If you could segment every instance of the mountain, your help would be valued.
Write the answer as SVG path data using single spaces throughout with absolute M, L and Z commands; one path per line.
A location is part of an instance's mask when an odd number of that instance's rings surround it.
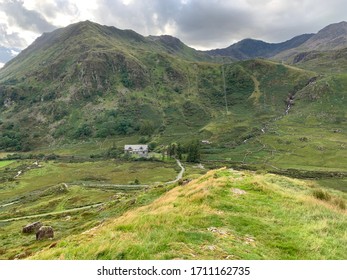
M 179 39 L 169 35 L 162 35 L 160 36 L 149 36 L 145 39 L 147 39 L 162 47 L 162 50 L 169 54 L 179 57 L 186 60 L 199 61 L 218 61 L 218 59 L 214 58 L 213 58 L 209 55 L 203 52 L 200 52 L 186 45 L 181 41 Z
M 89 21 L 78 23 L 64 28 L 58 29 L 50 33 L 45 33 L 26 49 L 21 52 L 16 58 L 9 62 L 7 67 L 0 73 L 0 79 L 5 79 L 11 72 L 17 75 L 27 76 L 25 71 L 30 72 L 29 76 L 33 74 L 32 66 L 38 66 L 41 71 L 46 72 L 45 66 L 50 65 L 52 61 L 63 64 L 67 61 L 72 64 L 77 63 L 85 59 L 81 54 L 93 56 L 92 51 L 97 50 L 107 55 L 113 55 L 115 51 L 124 54 L 131 54 L 141 49 L 144 51 L 154 51 L 166 53 L 172 53 L 172 46 L 167 43 L 165 44 L 163 39 L 156 39 L 152 36 L 147 38 L 131 30 L 121 30 L 114 27 L 108 27 L 93 23 Z M 180 52 L 175 51 L 175 56 L 185 58 L 183 59 L 204 60 L 210 61 L 213 60 L 210 56 L 198 52 L 193 49 L 188 47 L 177 39 L 172 38 L 180 42 Z M 39 59 L 34 55 L 41 51 Z M 55 69 L 56 72 L 63 69 Z
M 228 47 L 223 49 L 217 49 L 206 52 L 211 55 L 229 56 L 237 60 L 243 60 L 260 57 L 265 58 L 269 58 L 283 51 L 294 48 L 301 45 L 311 38 L 314 34 L 302 34 L 304 35 L 297 36 L 287 41 L 280 43 L 268 43 L 260 40 L 248 39 L 243 40 Z
M 342 22 L 329 25 L 321 30 L 316 34 L 305 34 L 297 36 L 287 41 L 280 43 L 269 43 L 259 40 L 249 39 L 245 39 L 226 48 L 212 50 L 205 52 L 211 55 L 230 57 L 237 60 L 245 60 L 255 58 L 273 58 L 277 60 L 286 60 L 302 52 L 315 51 L 328 51 L 341 49 L 347 47 L 347 22 Z
M 118 134 L 130 134 L 141 130 L 141 120 L 149 120 L 157 132 L 161 129 L 169 134 L 176 125 L 183 131 L 189 127 L 203 127 L 225 104 L 223 96 L 229 92 L 228 105 L 244 106 L 247 99 L 252 93 L 254 87 L 249 65 L 226 65 L 224 70 L 228 81 L 225 81 L 226 91 L 224 95 L 221 66 L 217 63 L 198 62 L 214 60 L 209 56 L 203 55 L 186 46 L 177 39 L 166 36 L 146 38 L 130 30 L 120 30 L 113 27 L 107 27 L 89 22 L 82 22 L 43 35 L 11 61 L 0 72 L 1 92 L 0 99 L 2 106 L 3 128 L 7 127 L 13 130 L 13 126 L 19 130 L 35 131 L 39 135 L 45 135 L 46 141 L 52 137 L 81 137 L 93 135 L 97 137 Z M 273 72 L 277 67 L 264 63 L 255 63 L 253 67 L 263 67 L 265 72 Z M 15 137 L 15 133 L 6 136 L 12 139 L 31 139 L 26 137 Z M 26 129 L 18 124 L 22 119 L 26 119 Z M 90 116 L 91 110 L 98 117 Z M 282 104 L 282 100 L 278 100 L 276 104 Z M 13 140 L 14 148 L 17 142 Z
M 265 168 L 323 168 L 343 171 L 347 163 L 338 156 L 345 142 L 346 125 L 345 106 L 345 75 L 343 71 L 326 75 L 316 66 L 299 68 L 261 59 L 233 62 L 225 59 L 223 63 L 211 56 L 188 47 L 178 39 L 169 36 L 145 37 L 133 31 L 104 26 L 87 21 L 75 24 L 43 35 L 0 70 L 0 150 L 11 151 L 37 151 L 47 146 L 56 151 L 67 145 L 90 142 L 96 143 L 110 140 L 116 146 L 140 142 L 150 144 L 160 152 L 160 148 L 173 142 L 185 144 L 194 139 L 207 139 L 213 144 L 203 147 L 202 159 L 208 161 L 228 160 L 241 165 L 247 164 Z M 286 43 L 281 48 L 292 46 L 305 39 L 306 35 Z M 88 156 L 94 154 L 92 150 L 86 149 Z M 308 156 L 301 158 L 300 153 Z

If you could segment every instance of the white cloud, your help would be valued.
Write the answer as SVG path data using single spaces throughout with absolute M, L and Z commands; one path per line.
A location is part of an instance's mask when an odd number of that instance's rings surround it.
M 10 50 L 12 58 L 13 57 L 14 57 L 18 55 L 20 53 L 18 52 L 20 51 Z
M 0 62 L 0 69 L 4 67 L 5 64 Z

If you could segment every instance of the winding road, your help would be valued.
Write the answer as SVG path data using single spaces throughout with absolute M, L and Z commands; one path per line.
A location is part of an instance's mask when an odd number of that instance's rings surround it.
M 182 180 L 183 175 L 185 171 L 185 169 L 182 164 L 177 158 L 176 160 L 177 164 L 178 164 L 181 169 L 181 170 L 177 176 L 175 180 L 164 183 L 164 185 L 166 185 L 178 182 L 181 178 Z

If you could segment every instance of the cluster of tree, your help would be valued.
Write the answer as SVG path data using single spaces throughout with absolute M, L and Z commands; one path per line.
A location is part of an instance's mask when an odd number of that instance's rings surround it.
M 16 127 L 12 124 L 7 124 L 2 127 L 0 133 L 0 150 L 15 151 L 29 151 L 31 146 L 30 144 L 30 140 L 29 136 L 25 133 L 20 132 L 18 127 Z
M 144 120 L 137 122 L 133 119 L 120 114 L 114 110 L 110 110 L 99 116 L 94 123 L 83 123 L 76 128 L 74 130 L 71 136 L 75 139 L 81 139 L 91 137 L 104 138 L 109 136 L 122 135 L 127 135 L 137 133 L 144 136 L 150 136 L 155 132 L 155 128 L 154 123 L 148 120 Z M 61 136 L 59 132 L 58 136 Z
M 183 145 L 179 143 L 172 143 L 167 146 L 163 151 L 163 155 L 165 152 L 169 157 L 174 158 L 172 157 L 177 158 L 181 160 L 183 159 L 184 155 L 187 162 L 192 162 L 196 163 L 200 162 L 201 158 L 201 145 L 199 140 L 193 140 L 188 143 L 184 145 Z

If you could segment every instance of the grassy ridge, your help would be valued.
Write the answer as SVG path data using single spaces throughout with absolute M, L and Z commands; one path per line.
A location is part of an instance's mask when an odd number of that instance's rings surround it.
M 338 192 L 329 192 L 330 200 L 323 200 L 313 193 L 320 192 L 319 188 L 301 181 L 274 175 L 258 175 L 247 172 L 239 172 L 224 169 L 210 172 L 182 187 L 176 187 L 149 205 L 132 210 L 117 218 L 85 232 L 80 235 L 72 236 L 58 243 L 54 248 L 46 249 L 31 258 L 38 259 L 346 259 L 346 235 L 347 223 L 345 206 L 346 196 Z M 335 201 L 341 201 L 340 205 Z

